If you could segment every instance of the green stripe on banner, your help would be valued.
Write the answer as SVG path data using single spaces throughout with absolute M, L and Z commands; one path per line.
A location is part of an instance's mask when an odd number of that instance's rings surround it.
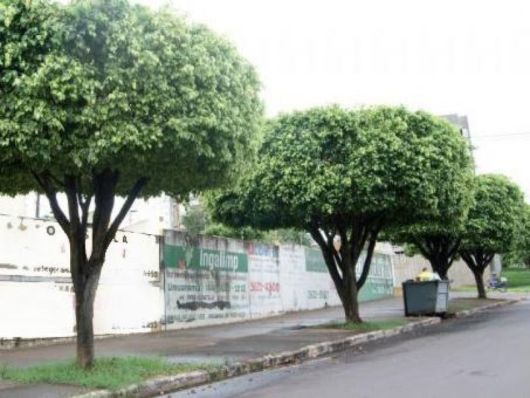
M 314 272 L 327 273 L 328 270 L 323 258 L 322 253 L 319 249 L 308 248 L 304 248 L 305 252 L 305 267 L 306 271 L 310 272 Z
M 188 247 L 168 245 L 164 245 L 163 254 L 163 259 L 165 267 L 169 268 L 173 268 L 197 270 L 217 270 L 231 272 L 248 272 L 248 259 L 246 253 L 240 253 L 216 250 L 189 246 Z

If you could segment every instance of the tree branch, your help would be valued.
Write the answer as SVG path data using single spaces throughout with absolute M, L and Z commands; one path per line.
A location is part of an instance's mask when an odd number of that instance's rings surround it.
M 377 233 L 374 233 L 370 238 L 366 256 L 360 276 L 357 282 L 357 288 L 360 289 L 363 287 L 367 279 L 369 272 L 374 250 L 375 249 Z
M 429 247 L 425 248 L 420 240 L 417 240 L 413 242 L 413 243 L 420 252 L 423 257 L 428 260 L 431 261 L 432 252 L 429 249 Z
M 473 255 L 469 251 L 465 250 L 460 250 L 460 254 L 462 258 L 467 265 L 474 273 L 477 268 L 477 265 L 475 260 L 474 259 Z
M 484 271 L 486 267 L 490 264 L 493 259 L 495 255 L 495 253 L 488 253 L 490 254 L 485 254 L 485 260 L 481 268 L 481 271 Z
M 31 170 L 31 173 L 45 193 L 48 199 L 53 213 L 57 221 L 61 227 L 68 237 L 70 237 L 70 222 L 59 205 L 57 198 L 57 193 L 50 182 L 46 174 L 41 176 L 37 173 Z
M 53 175 L 50 173 L 47 174 L 47 175 L 50 180 L 51 180 L 57 185 L 63 188 L 65 188 L 65 186 L 63 182 L 58 178 Z
M 93 239 L 92 256 L 95 263 L 100 263 L 105 254 L 106 248 L 105 243 L 112 212 L 114 206 L 115 194 L 115 188 L 117 184 L 119 176 L 117 172 L 113 172 L 110 170 L 104 170 L 98 174 L 94 174 L 93 181 L 95 208 L 92 226 L 92 241 Z
M 370 234 L 369 243 L 367 250 L 367 254 L 364 262 L 363 267 L 360 278 L 357 282 L 358 289 L 361 289 L 364 285 L 367 279 L 369 272 L 373 255 L 375 248 L 377 240 L 378 235 L 384 223 L 384 216 L 379 217 L 371 220 L 374 224 Z M 368 236 L 365 238 L 368 239 Z
M 329 255 L 328 250 L 327 242 L 325 242 L 320 231 L 318 227 L 314 226 L 309 228 L 309 232 L 315 241 L 320 247 L 322 252 L 331 277 L 334 282 L 338 292 L 342 294 L 343 285 L 343 281 L 337 270 L 337 265 L 333 257 Z
M 148 178 L 143 177 L 138 179 L 129 192 L 125 201 L 123 205 L 118 214 L 110 226 L 106 234 L 105 239 L 105 249 L 109 246 L 113 239 L 120 225 L 136 199 L 143 188 L 148 182 Z
M 452 247 L 452 248 L 449 249 L 448 256 L 449 261 L 448 266 L 451 266 L 457 254 L 461 243 L 461 239 L 459 238 L 458 240 L 457 238 Z
M 65 176 L 65 180 L 64 184 L 65 192 L 67 197 L 68 203 L 69 214 L 71 226 L 71 232 L 75 233 L 79 233 L 80 223 L 81 223 L 79 215 L 79 207 L 78 198 L 79 190 L 77 185 L 77 181 L 76 177 L 72 176 Z

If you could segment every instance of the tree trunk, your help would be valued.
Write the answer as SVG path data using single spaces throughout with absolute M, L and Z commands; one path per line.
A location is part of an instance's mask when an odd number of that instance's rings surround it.
M 478 298 L 487 298 L 486 290 L 484 284 L 483 278 L 483 274 L 486 268 L 491 261 L 495 253 L 485 252 L 481 250 L 461 250 L 460 254 L 462 258 L 472 272 L 475 278 L 478 295 Z
M 350 293 L 349 294 L 345 294 L 341 301 L 342 301 L 342 307 L 344 310 L 344 317 L 346 318 L 346 322 L 351 323 L 349 322 L 356 323 L 362 323 L 362 320 L 359 314 L 359 304 L 357 288 L 355 287 L 349 289 Z
M 487 296 L 484 284 L 483 277 L 483 271 L 478 270 L 474 270 L 473 273 L 475 278 L 478 294 L 478 298 L 483 298 L 483 299 L 487 298 Z
M 437 259 L 433 261 L 430 261 L 432 270 L 438 274 L 442 280 L 447 280 L 448 278 L 448 271 L 449 267 L 445 259 Z
M 437 272 L 441 279 L 446 280 L 448 279 L 448 271 L 452 264 L 458 252 L 461 242 L 461 240 L 457 238 L 453 238 L 445 236 L 431 236 L 429 237 L 421 238 L 413 242 L 422 255 L 430 262 L 433 272 Z
M 75 307 L 76 325 L 77 337 L 76 341 L 77 345 L 77 362 L 80 367 L 84 369 L 88 369 L 92 367 L 94 359 L 94 330 L 93 326 L 94 304 L 102 263 L 98 264 L 90 263 L 78 256 L 71 258 L 72 265 L 77 271 L 74 277 Z M 74 248 L 79 244 L 85 245 L 84 238 L 82 242 L 77 242 L 70 245 Z
M 94 359 L 94 343 L 93 320 L 94 310 L 93 312 L 93 307 L 95 296 L 95 288 L 92 283 L 90 287 L 88 283 L 79 287 L 80 291 L 75 293 L 76 309 L 75 307 L 77 336 L 77 361 L 79 366 L 84 369 L 87 369 L 92 367 Z
M 341 300 L 345 314 L 345 318 L 346 322 L 359 323 L 363 323 L 359 313 L 358 290 L 355 282 L 350 278 L 345 278 L 343 291 L 340 295 Z

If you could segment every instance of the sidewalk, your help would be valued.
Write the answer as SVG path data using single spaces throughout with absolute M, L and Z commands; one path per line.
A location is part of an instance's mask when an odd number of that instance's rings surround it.
M 352 332 L 336 329 L 318 329 L 305 327 L 333 321 L 343 321 L 342 307 L 331 308 L 292 313 L 274 317 L 222 325 L 186 329 L 155 333 L 112 337 L 96 341 L 96 356 L 159 355 L 175 362 L 192 362 L 226 364 L 259 357 L 263 355 L 285 351 L 293 351 L 308 345 L 348 337 Z M 44 362 L 73 359 L 75 354 L 75 345 L 71 343 L 61 343 L 56 345 L 23 348 L 12 351 L 0 352 L 0 365 L 5 364 L 11 366 L 28 366 Z M 25 386 L 15 385 L 9 382 L 0 381 L 0 397 L 5 398 L 45 397 L 47 398 L 66 397 L 87 391 L 76 387 L 52 385 Z M 403 317 L 403 299 L 398 297 L 360 304 L 361 316 L 366 320 L 394 319 Z M 452 297 L 469 297 L 475 295 L 456 293 Z M 503 295 L 498 298 L 509 298 Z
M 303 326 L 310 326 L 343 319 L 342 307 L 330 307 L 330 308 L 291 313 L 278 316 L 222 325 L 184 329 L 153 333 L 117 336 L 96 340 L 96 356 L 133 355 L 163 355 L 177 360 L 181 357 L 195 354 L 204 362 L 203 356 L 225 360 L 231 358 L 240 359 L 249 355 L 275 351 L 277 342 L 263 346 L 263 340 L 275 340 L 275 336 L 290 337 L 308 333 L 300 333 Z M 43 362 L 71 359 L 75 354 L 75 343 L 60 343 L 47 346 L 30 347 L 7 351 L 0 351 L 0 363 L 15 366 L 24 366 L 33 365 Z M 372 319 L 403 317 L 403 307 L 402 298 L 391 298 L 361 304 L 361 316 L 367 320 Z M 260 344 L 255 344 L 255 340 L 260 340 Z M 303 341 L 298 345 L 304 345 Z
M 155 355 L 164 356 L 174 362 L 230 363 L 259 356 L 264 354 L 287 350 L 294 350 L 310 344 L 351 334 L 347 331 L 314 329 L 305 327 L 343 319 L 342 307 L 330 307 L 330 308 L 291 313 L 278 316 L 235 323 L 154 333 L 119 336 L 96 340 L 96 356 Z M 73 359 L 75 354 L 75 343 L 60 343 L 55 345 L 23 348 L 10 351 L 0 351 L 0 365 L 19 366 L 28 366 L 44 362 Z M 15 385 L 10 382 L 0 381 L 0 397 L 4 398 L 47 397 L 45 398 L 66 397 L 85 391 L 81 388 L 50 385 L 28 386 Z M 362 317 L 367 320 L 398 318 L 403 316 L 403 299 L 398 297 L 363 303 L 360 307 Z

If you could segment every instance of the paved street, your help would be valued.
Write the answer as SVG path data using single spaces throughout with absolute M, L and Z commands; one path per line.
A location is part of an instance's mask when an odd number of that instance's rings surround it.
M 381 344 L 373 344 L 358 352 L 349 351 L 334 357 L 310 362 L 297 366 L 249 375 L 203 387 L 168 395 L 172 398 L 275 397 L 309 398 L 314 397 L 396 397 L 417 398 L 434 397 L 469 398 L 478 396 L 482 398 L 495 397 L 526 398 L 530 396 L 530 301 L 520 303 L 494 310 L 461 320 L 447 322 L 441 326 L 430 330 L 422 336 L 406 336 Z
M 335 358 L 312 362 L 301 366 L 260 373 L 224 382 L 220 385 L 207 387 L 172 395 L 172 397 L 222 397 L 243 396 L 282 397 L 286 395 L 275 390 L 276 386 L 281 386 L 293 396 L 316 397 L 324 392 L 316 387 L 326 388 L 326 381 L 331 381 L 338 392 L 350 397 L 351 381 L 359 388 L 365 388 L 368 393 L 374 390 L 371 384 L 376 379 L 379 387 L 383 389 L 388 381 L 388 390 L 394 390 L 391 381 L 412 383 L 410 370 L 406 375 L 396 373 L 396 363 L 415 364 L 427 354 L 415 351 L 420 348 L 432 349 L 432 345 L 461 335 L 463 340 L 454 343 L 456 348 L 443 349 L 432 354 L 432 363 L 462 361 L 459 350 L 465 349 L 469 344 L 464 338 L 467 334 L 472 342 L 475 336 L 480 336 L 481 351 L 488 358 L 496 353 L 498 334 L 515 334 L 506 343 L 523 344 L 524 336 L 528 336 L 529 321 L 525 318 L 528 313 L 528 304 L 505 307 L 494 316 L 482 316 L 468 320 L 461 320 L 434 328 L 429 336 L 421 336 L 417 343 L 410 340 L 413 336 L 387 343 L 389 348 L 380 345 L 367 347 L 367 354 L 358 355 L 350 352 Z M 325 309 L 286 314 L 281 316 L 239 323 L 147 334 L 114 337 L 96 341 L 97 356 L 124 355 L 161 355 L 175 362 L 227 363 L 253 358 L 269 353 L 295 349 L 318 342 L 344 337 L 351 334 L 347 331 L 309 328 L 303 327 L 342 319 L 342 308 L 333 307 Z M 27 348 L 10 351 L 0 351 L 0 365 L 22 366 L 55 360 L 71 359 L 75 351 L 72 342 L 47 346 Z M 19 385 L 6 381 L 0 381 L 0 398 L 30 398 L 34 397 L 61 398 L 84 392 L 81 388 L 57 385 Z M 367 320 L 401 317 L 403 313 L 402 298 L 391 298 L 365 303 L 361 307 L 362 316 Z M 423 367 L 414 369 L 422 379 L 418 383 L 429 383 L 437 378 L 437 371 Z M 382 371 L 388 376 L 384 384 L 378 378 Z M 478 363 L 487 363 L 483 356 L 479 356 Z M 399 370 L 403 372 L 408 368 L 399 366 Z M 465 375 L 465 367 L 458 367 Z M 386 396 L 382 389 L 379 396 Z M 494 328 L 492 332 L 486 326 Z M 517 351 L 517 348 L 505 352 Z M 514 327 L 519 328 L 509 333 Z

